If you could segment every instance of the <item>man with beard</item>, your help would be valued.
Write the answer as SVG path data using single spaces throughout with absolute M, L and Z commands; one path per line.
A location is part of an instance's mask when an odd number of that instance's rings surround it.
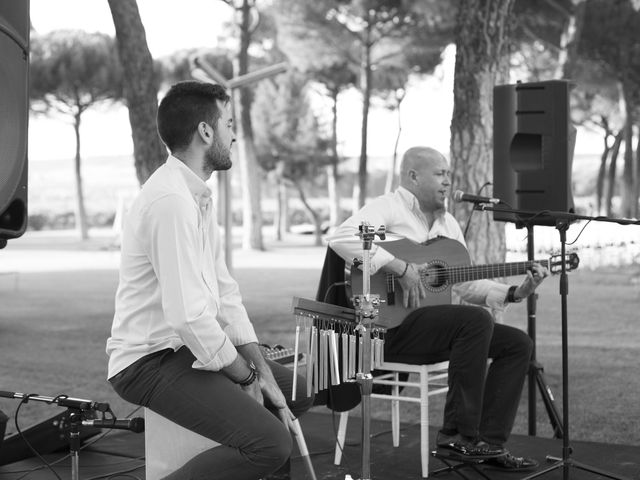
M 292 443 L 289 431 L 292 421 L 311 406 L 313 401 L 302 389 L 303 381 L 298 381 L 297 402 L 287 402 L 292 396 L 292 372 L 279 364 L 265 360 L 259 349 L 255 332 L 243 305 L 238 286 L 226 267 L 209 187 L 205 183 L 215 170 L 228 170 L 231 166 L 230 151 L 234 138 L 228 94 L 220 86 L 196 82 L 181 82 L 171 87 L 159 106 L 157 120 L 159 134 L 170 153 L 166 162 L 147 180 L 126 216 L 123 231 L 120 276 L 111 335 L 107 342 L 109 361 L 108 378 L 116 392 L 127 401 L 147 407 L 170 420 L 221 445 L 201 453 L 165 479 L 260 479 L 285 464 L 291 453 Z

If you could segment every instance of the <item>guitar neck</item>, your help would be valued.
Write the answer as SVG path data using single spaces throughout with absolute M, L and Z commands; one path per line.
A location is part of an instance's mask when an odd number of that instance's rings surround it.
M 484 265 L 474 266 L 470 265 L 447 267 L 447 277 L 450 283 L 458 283 L 475 280 L 495 278 L 513 276 L 526 274 L 532 267 L 533 263 L 538 263 L 548 269 L 549 260 L 536 261 L 516 262 Z

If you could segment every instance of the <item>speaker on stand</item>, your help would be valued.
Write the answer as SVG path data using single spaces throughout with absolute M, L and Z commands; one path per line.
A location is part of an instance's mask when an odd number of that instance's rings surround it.
M 0 0 L 0 248 L 4 247 L 9 239 L 17 238 L 25 232 L 27 225 L 28 180 L 27 159 L 28 121 L 29 98 L 28 89 L 30 20 L 29 15 L 29 0 Z

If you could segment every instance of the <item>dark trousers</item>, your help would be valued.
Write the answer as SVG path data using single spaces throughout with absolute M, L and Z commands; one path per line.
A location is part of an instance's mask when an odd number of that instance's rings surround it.
M 495 323 L 492 317 L 485 309 L 473 306 L 452 305 L 422 307 L 410 313 L 399 327 L 389 330 L 385 337 L 385 360 L 415 364 L 432 363 L 449 360 L 448 381 L 449 387 L 444 411 L 443 430 L 456 431 L 466 436 L 480 438 L 492 444 L 502 445 L 507 441 L 513 426 L 532 351 L 532 342 L 525 332 L 509 326 Z M 487 373 L 487 358 L 493 359 Z
M 198 370 L 191 368 L 195 358 L 188 348 L 182 347 L 177 352 L 167 349 L 144 357 L 110 379 L 113 388 L 122 398 L 132 403 L 147 407 L 179 425 L 206 437 L 222 445 L 199 454 L 178 470 L 164 479 L 170 480 L 179 479 L 201 480 L 213 478 L 220 479 L 257 479 L 274 471 L 289 458 L 292 448 L 292 439 L 290 433 L 274 412 L 267 410 L 271 407 L 265 399 L 265 406 L 261 405 L 220 372 Z M 304 379 L 298 379 L 297 402 L 291 402 L 293 378 L 291 370 L 275 362 L 267 361 L 296 418 L 312 406 L 313 398 L 307 398 Z

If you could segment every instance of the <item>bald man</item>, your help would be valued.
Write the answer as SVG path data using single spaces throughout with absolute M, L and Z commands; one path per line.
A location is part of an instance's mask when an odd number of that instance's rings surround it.
M 480 280 L 458 284 L 453 288 L 463 300 L 476 305 L 451 305 L 419 306 L 428 293 L 420 279 L 420 269 L 430 258 L 418 264 L 396 257 L 381 244 L 371 249 L 371 274 L 386 272 L 394 274 L 403 294 L 402 298 L 407 314 L 401 324 L 389 329 L 385 337 L 385 361 L 417 364 L 433 363 L 449 360 L 448 392 L 444 409 L 443 425 L 437 436 L 438 448 L 448 450 L 464 458 L 484 459 L 484 464 L 501 470 L 522 471 L 535 469 L 539 464 L 536 460 L 511 454 L 505 446 L 512 429 L 532 349 L 532 343 L 524 331 L 497 323 L 481 305 L 502 311 L 508 303 L 518 302 L 532 293 L 549 273 L 539 265 L 535 265 L 519 286 L 510 286 L 491 280 Z M 451 181 L 448 161 L 439 151 L 420 146 L 411 148 L 403 156 L 400 172 L 400 185 L 396 191 L 372 200 L 337 229 L 334 238 L 345 238 L 358 232 L 358 228 L 364 220 L 374 227 L 384 225 L 389 233 L 397 234 L 419 244 L 440 237 L 447 237 L 466 245 L 460 226 L 453 216 L 446 211 L 446 200 L 450 193 Z M 361 256 L 362 250 L 358 243 L 336 242 L 329 245 L 349 266 L 354 258 Z M 486 365 L 488 357 L 493 360 L 487 373 Z

